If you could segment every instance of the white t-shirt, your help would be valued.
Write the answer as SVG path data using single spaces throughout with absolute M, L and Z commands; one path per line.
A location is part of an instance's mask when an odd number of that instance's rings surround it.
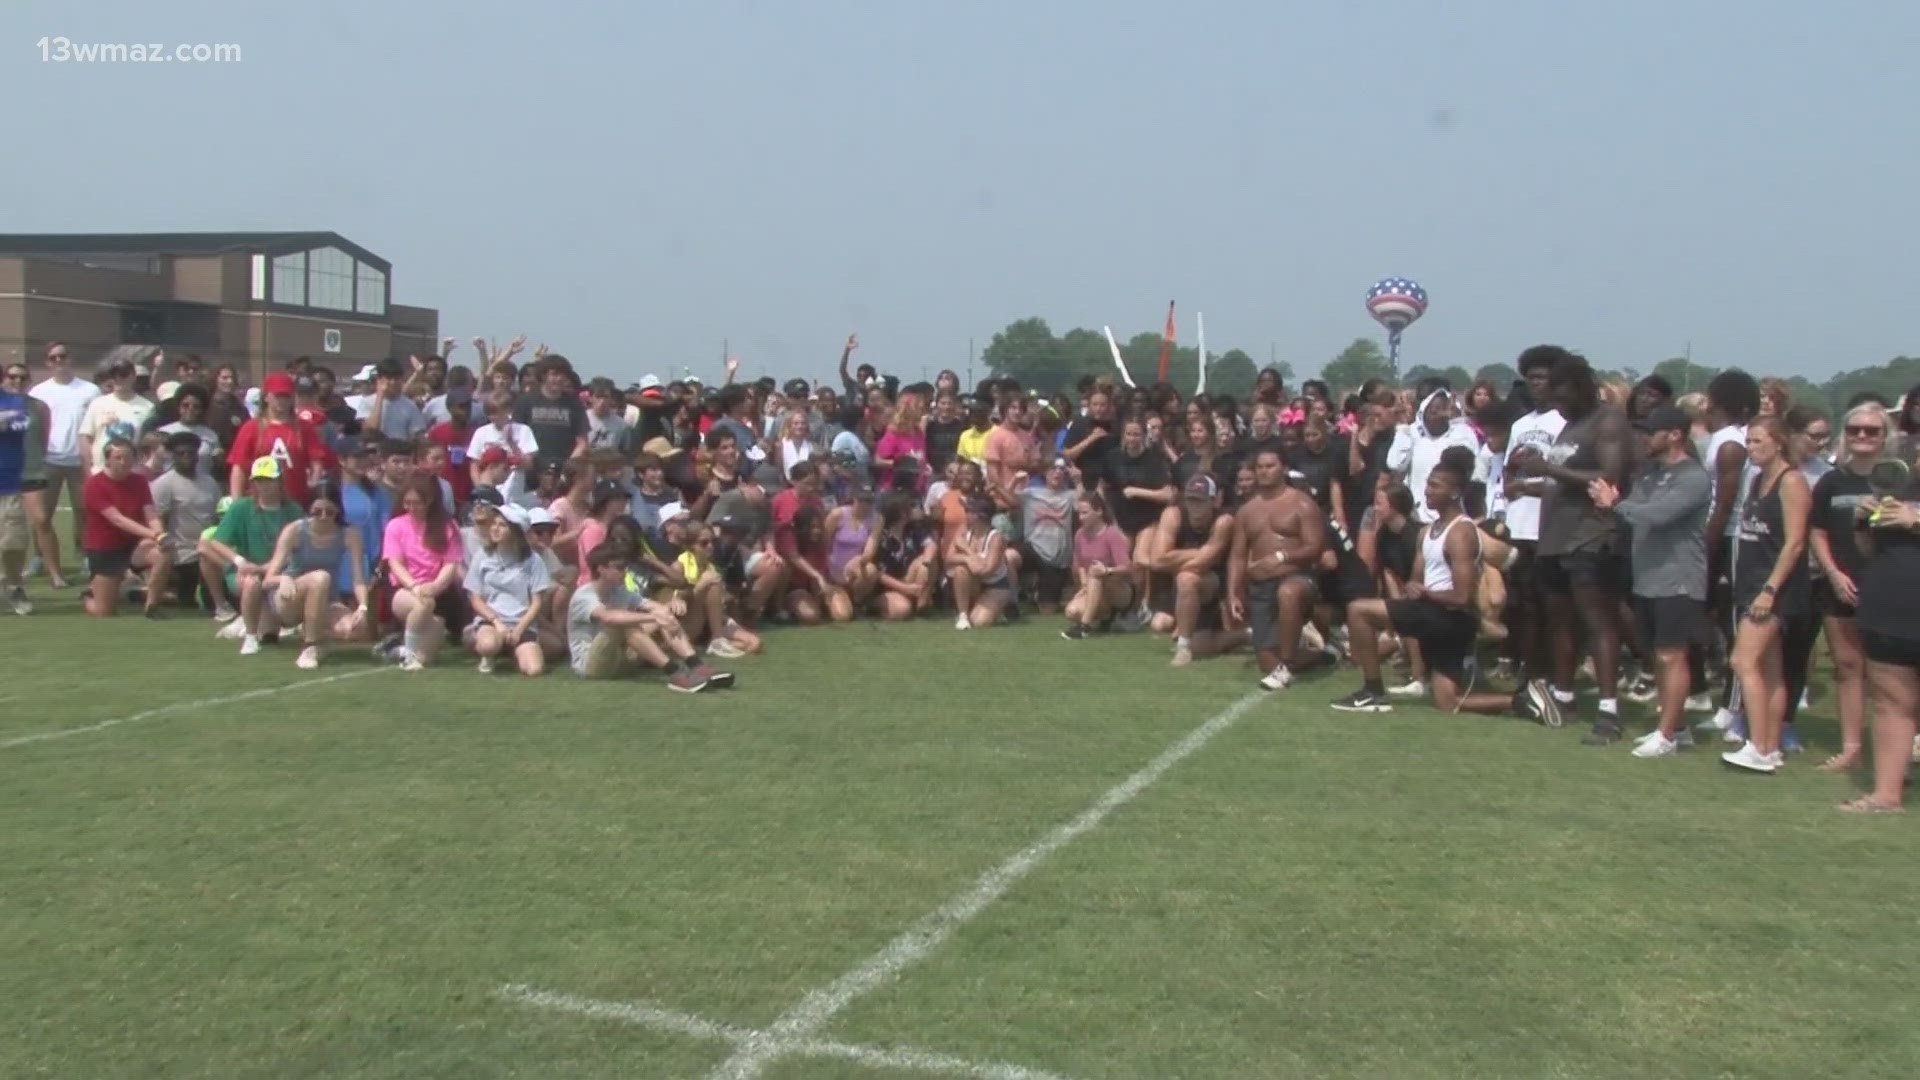
M 490 423 L 476 429 L 467 448 L 467 461 L 476 461 L 491 447 L 500 447 L 523 463 L 514 467 L 505 482 L 500 486 L 503 496 L 519 505 L 533 505 L 525 502 L 525 494 L 529 489 L 524 464 L 531 461 L 538 451 L 538 444 L 531 427 L 511 420 L 505 429 Z
M 1719 453 L 1722 447 L 1729 444 L 1736 444 L 1744 448 L 1746 444 L 1747 427 L 1743 425 L 1729 425 L 1711 433 L 1706 449 L 1704 463 L 1711 481 L 1716 488 L 1715 497 L 1717 501 L 1718 470 L 1717 465 Z M 1751 474 L 1755 468 L 1749 463 L 1742 469 L 1739 487 L 1735 493 L 1725 531 L 1726 536 L 1734 536 L 1742 516 Z
M 46 404 L 50 412 L 45 462 L 49 465 L 73 467 L 79 465 L 78 435 L 87 407 L 102 394 L 96 385 L 84 379 L 75 378 L 63 385 L 49 378 L 31 388 L 30 395 Z
M 1533 411 L 1516 421 L 1511 428 L 1509 445 L 1502 466 L 1502 478 L 1510 465 L 1514 452 L 1522 447 L 1532 447 L 1543 451 L 1552 444 L 1567 422 L 1557 410 Z M 1511 500 L 1506 507 L 1506 521 L 1511 539 L 1534 541 L 1539 540 L 1541 501 L 1539 496 L 1523 496 Z
M 618 610 L 633 610 L 638 608 L 641 597 L 622 586 L 611 601 L 602 600 L 597 582 L 577 589 L 568 604 L 568 641 L 571 665 L 576 674 L 585 674 L 592 643 L 601 628 L 592 617 L 604 606 L 610 606 Z
M 137 396 L 125 401 L 113 395 L 100 395 L 90 402 L 82 419 L 78 434 L 92 440 L 92 468 L 97 471 L 105 467 L 106 444 L 112 439 L 122 438 L 135 443 L 156 407 L 151 400 Z

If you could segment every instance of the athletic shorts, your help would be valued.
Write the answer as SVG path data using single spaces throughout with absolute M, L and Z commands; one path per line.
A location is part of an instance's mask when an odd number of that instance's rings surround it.
M 110 576 L 124 574 L 130 569 L 134 548 L 108 550 L 88 549 L 85 552 L 89 574 Z
M 1920 672 L 1920 640 L 1893 636 L 1862 627 L 1862 634 L 1865 657 L 1871 662 L 1908 667 Z
M 1151 580 L 1152 595 L 1149 604 L 1151 610 L 1157 614 L 1174 615 L 1177 596 L 1176 574 L 1153 574 Z M 1201 575 L 1203 580 L 1211 583 L 1211 594 L 1214 600 L 1218 599 L 1221 593 L 1222 581 L 1217 571 L 1207 571 Z
M 1652 649 L 1688 647 L 1707 644 L 1714 638 L 1705 601 L 1683 596 L 1650 597 L 1634 596 L 1632 602 L 1638 636 L 1642 647 Z
M 537 626 L 529 626 L 522 633 L 518 641 L 513 643 L 514 647 L 525 644 L 538 644 L 539 640 Z M 476 617 L 467 628 L 469 632 L 476 632 L 484 626 L 491 625 Z
M 1479 616 L 1471 610 L 1447 606 L 1425 597 L 1414 599 L 1388 600 L 1386 606 L 1391 628 L 1402 637 L 1411 639 L 1420 645 L 1424 662 L 1432 670 L 1457 681 L 1463 679 L 1467 660 L 1473 655 L 1476 636 L 1479 628 Z
M 1611 594 L 1621 595 L 1619 575 L 1620 562 L 1608 550 L 1601 549 L 1551 556 L 1539 556 L 1536 566 L 1536 580 L 1543 593 L 1562 596 L 1571 595 L 1576 588 L 1599 588 Z
M 1824 577 L 1814 578 L 1812 585 L 1812 600 L 1814 613 L 1821 618 L 1837 618 L 1850 619 L 1855 617 L 1856 611 L 1854 605 L 1848 604 L 1840 598 L 1831 585 Z
M 49 482 L 46 478 L 23 479 L 20 483 L 20 493 L 25 494 L 35 493 L 47 489 Z
M 1311 573 L 1296 570 L 1280 577 L 1259 581 L 1248 581 L 1246 608 L 1252 646 L 1260 652 L 1281 649 L 1279 590 L 1284 583 L 1297 579 L 1306 582 L 1311 594 L 1317 591 L 1317 581 Z

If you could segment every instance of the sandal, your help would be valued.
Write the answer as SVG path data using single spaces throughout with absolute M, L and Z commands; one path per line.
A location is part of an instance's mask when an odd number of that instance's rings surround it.
M 1852 770 L 1860 765 L 1860 753 L 1857 749 L 1851 751 L 1843 749 L 1840 753 L 1831 756 L 1816 767 L 1817 771 L 1828 772 L 1843 772 Z
M 1877 801 L 1870 794 L 1841 804 L 1837 808 L 1844 812 L 1862 814 L 1898 813 L 1904 812 L 1904 806 L 1897 804 L 1891 805 Z

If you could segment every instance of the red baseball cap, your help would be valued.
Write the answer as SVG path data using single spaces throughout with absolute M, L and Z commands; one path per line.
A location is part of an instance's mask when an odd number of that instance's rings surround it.
M 480 466 L 485 468 L 509 461 L 509 456 L 506 450 L 498 445 L 487 448 L 480 457 Z
M 287 372 L 275 372 L 266 376 L 262 384 L 263 391 L 268 394 L 285 395 L 293 395 L 295 391 L 295 385 L 293 377 Z

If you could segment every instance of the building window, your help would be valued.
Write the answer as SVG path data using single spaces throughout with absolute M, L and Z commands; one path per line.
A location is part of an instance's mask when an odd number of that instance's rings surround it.
M 386 315 L 386 273 L 363 262 L 357 264 L 357 293 L 355 310 L 361 314 Z
M 308 306 L 345 311 L 354 310 L 354 259 L 339 249 L 327 247 L 308 252 Z
M 273 302 L 304 307 L 307 302 L 306 271 L 306 252 L 276 256 L 273 261 Z
M 263 301 L 267 299 L 268 293 L 266 257 L 262 254 L 253 254 L 251 258 L 251 299 L 258 301 Z

